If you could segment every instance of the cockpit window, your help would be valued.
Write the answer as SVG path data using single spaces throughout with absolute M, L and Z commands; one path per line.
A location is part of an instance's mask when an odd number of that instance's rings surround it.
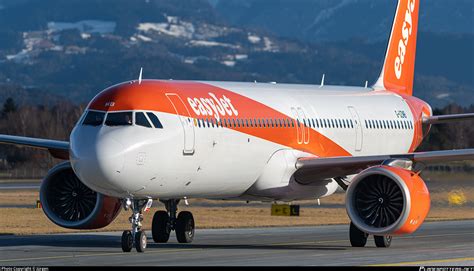
M 147 115 L 152 122 L 155 128 L 163 128 L 163 127 L 157 116 L 151 112 L 147 112 Z
M 147 128 L 152 128 L 152 127 L 148 120 L 143 112 L 136 112 L 135 115 L 135 124 L 140 126 L 149 127 Z
M 90 111 L 89 111 L 85 117 L 83 123 L 82 123 L 83 125 L 94 126 L 98 126 L 102 125 L 104 118 L 105 114 L 104 112 Z
M 132 125 L 132 112 L 119 112 L 115 113 L 108 113 L 106 118 L 105 125 L 110 126 L 127 126 Z

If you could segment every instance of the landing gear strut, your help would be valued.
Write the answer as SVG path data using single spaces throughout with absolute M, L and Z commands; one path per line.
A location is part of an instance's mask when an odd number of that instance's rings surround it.
M 153 240 L 157 243 L 166 243 L 169 239 L 170 232 L 173 230 L 176 232 L 176 236 L 179 243 L 190 243 L 193 241 L 195 226 L 193 216 L 191 212 L 185 211 L 180 212 L 177 217 L 177 206 L 180 200 L 172 199 L 168 200 L 161 201 L 165 206 L 167 211 L 157 211 L 154 216 L 152 224 L 152 232 Z
M 133 200 L 127 199 L 125 205 L 124 204 L 125 209 L 131 208 L 132 214 L 129 220 L 132 225 L 132 230 L 127 230 L 123 232 L 122 237 L 122 250 L 125 252 L 130 252 L 135 245 L 137 252 L 144 252 L 147 246 L 147 238 L 144 230 L 142 230 L 143 212 L 144 208 L 150 208 L 152 201 L 151 199 L 143 200 Z

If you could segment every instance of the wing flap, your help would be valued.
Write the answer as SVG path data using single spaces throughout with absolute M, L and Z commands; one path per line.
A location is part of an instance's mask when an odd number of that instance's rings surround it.
M 297 169 L 294 175 L 296 180 L 303 184 L 310 183 L 314 181 L 319 180 L 356 174 L 369 167 L 386 163 L 391 161 L 402 160 L 408 160 L 417 163 L 422 163 L 426 164 L 440 162 L 467 160 L 474 160 L 474 149 L 464 149 L 462 150 L 456 150 L 421 152 L 405 154 L 391 155 L 360 156 L 346 157 L 320 158 L 302 158 L 298 160 L 296 165 Z
M 60 159 L 67 160 L 69 159 L 69 142 L 63 141 L 36 138 L 17 136 L 8 135 L 4 135 L 0 134 L 0 144 L 7 144 L 25 146 L 42 149 L 45 149 L 49 151 L 53 157 Z

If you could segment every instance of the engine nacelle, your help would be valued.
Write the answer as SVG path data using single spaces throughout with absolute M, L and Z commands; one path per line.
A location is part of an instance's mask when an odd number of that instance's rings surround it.
M 83 184 L 75 174 L 69 162 L 64 162 L 51 169 L 41 185 L 40 194 L 40 199 L 44 213 L 53 222 L 59 226 L 72 229 L 96 229 L 104 227 L 110 224 L 116 217 L 121 209 L 121 203 L 120 199 L 115 198 L 103 195 L 92 190 Z
M 424 182 L 420 176 L 409 170 L 395 167 L 385 166 L 376 166 L 365 170 L 356 176 L 352 181 L 346 193 L 346 210 L 351 220 L 357 228 L 369 234 L 378 235 L 408 234 L 416 231 L 423 222 L 429 212 L 430 206 L 430 197 L 429 192 Z

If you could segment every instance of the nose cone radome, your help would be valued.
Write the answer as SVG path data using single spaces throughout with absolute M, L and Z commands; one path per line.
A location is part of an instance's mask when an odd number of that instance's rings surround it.
M 83 182 L 92 189 L 106 195 L 120 188 L 120 179 L 124 165 L 124 145 L 112 137 L 101 137 L 100 139 L 87 142 L 86 140 L 76 139 L 71 147 L 71 161 L 73 169 L 80 179 Z

